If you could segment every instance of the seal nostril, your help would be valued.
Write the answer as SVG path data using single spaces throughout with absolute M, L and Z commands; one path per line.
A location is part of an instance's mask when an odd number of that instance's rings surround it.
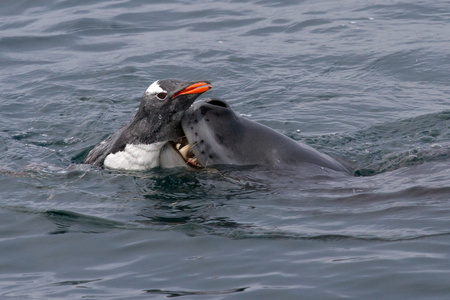
M 218 106 L 226 108 L 229 108 L 229 105 L 225 102 L 221 100 L 216 99 L 212 99 L 207 101 L 206 102 L 212 105 Z

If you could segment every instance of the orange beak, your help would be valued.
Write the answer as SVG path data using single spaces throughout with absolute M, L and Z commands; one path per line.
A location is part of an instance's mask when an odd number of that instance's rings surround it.
M 189 94 L 200 94 L 205 92 L 212 88 L 212 85 L 208 82 L 199 82 L 194 84 L 193 84 L 182 90 L 178 92 L 173 95 L 172 99 L 180 95 Z

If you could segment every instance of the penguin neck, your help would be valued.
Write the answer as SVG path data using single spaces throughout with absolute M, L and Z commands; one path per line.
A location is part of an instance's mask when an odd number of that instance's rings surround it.
M 164 142 L 176 139 L 180 137 L 184 136 L 181 126 L 180 122 L 182 114 L 171 115 L 170 114 L 166 115 L 158 114 L 154 115 L 150 115 L 144 118 L 140 118 L 137 116 L 130 122 L 129 127 L 134 129 L 137 134 L 134 139 L 134 143 L 145 144 L 151 144 L 157 142 Z

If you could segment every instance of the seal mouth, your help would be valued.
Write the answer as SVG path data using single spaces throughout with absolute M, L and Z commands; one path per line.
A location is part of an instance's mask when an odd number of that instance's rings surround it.
M 200 163 L 192 150 L 193 146 L 190 145 L 186 137 L 181 137 L 178 141 L 174 142 L 170 142 L 172 146 L 180 155 L 184 160 L 188 166 L 196 168 L 203 168 L 203 167 Z
M 205 81 L 203 82 L 198 82 L 191 85 L 175 93 L 172 97 L 172 99 L 173 99 L 178 96 L 182 95 L 191 94 L 200 94 L 205 92 L 212 88 L 212 86 L 210 82 Z

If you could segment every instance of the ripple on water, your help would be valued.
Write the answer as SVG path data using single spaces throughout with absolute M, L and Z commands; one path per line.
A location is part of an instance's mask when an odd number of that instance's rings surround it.
M 91 298 L 144 299 L 155 297 L 296 299 L 377 298 L 448 298 L 449 213 L 449 85 L 448 23 L 449 7 L 447 1 L 408 3 L 392 1 L 382 3 L 319 1 L 196 2 L 123 0 L 115 1 L 1 1 L 0 80 L 0 262 L 0 298 Z M 91 148 L 131 119 L 139 105 L 142 94 L 153 80 L 168 78 L 211 80 L 214 87 L 206 96 L 224 99 L 240 114 L 351 163 L 369 176 L 342 177 L 331 174 L 314 174 L 306 170 L 276 172 L 257 168 L 223 168 L 218 171 L 152 170 L 142 173 L 101 170 L 81 163 Z

